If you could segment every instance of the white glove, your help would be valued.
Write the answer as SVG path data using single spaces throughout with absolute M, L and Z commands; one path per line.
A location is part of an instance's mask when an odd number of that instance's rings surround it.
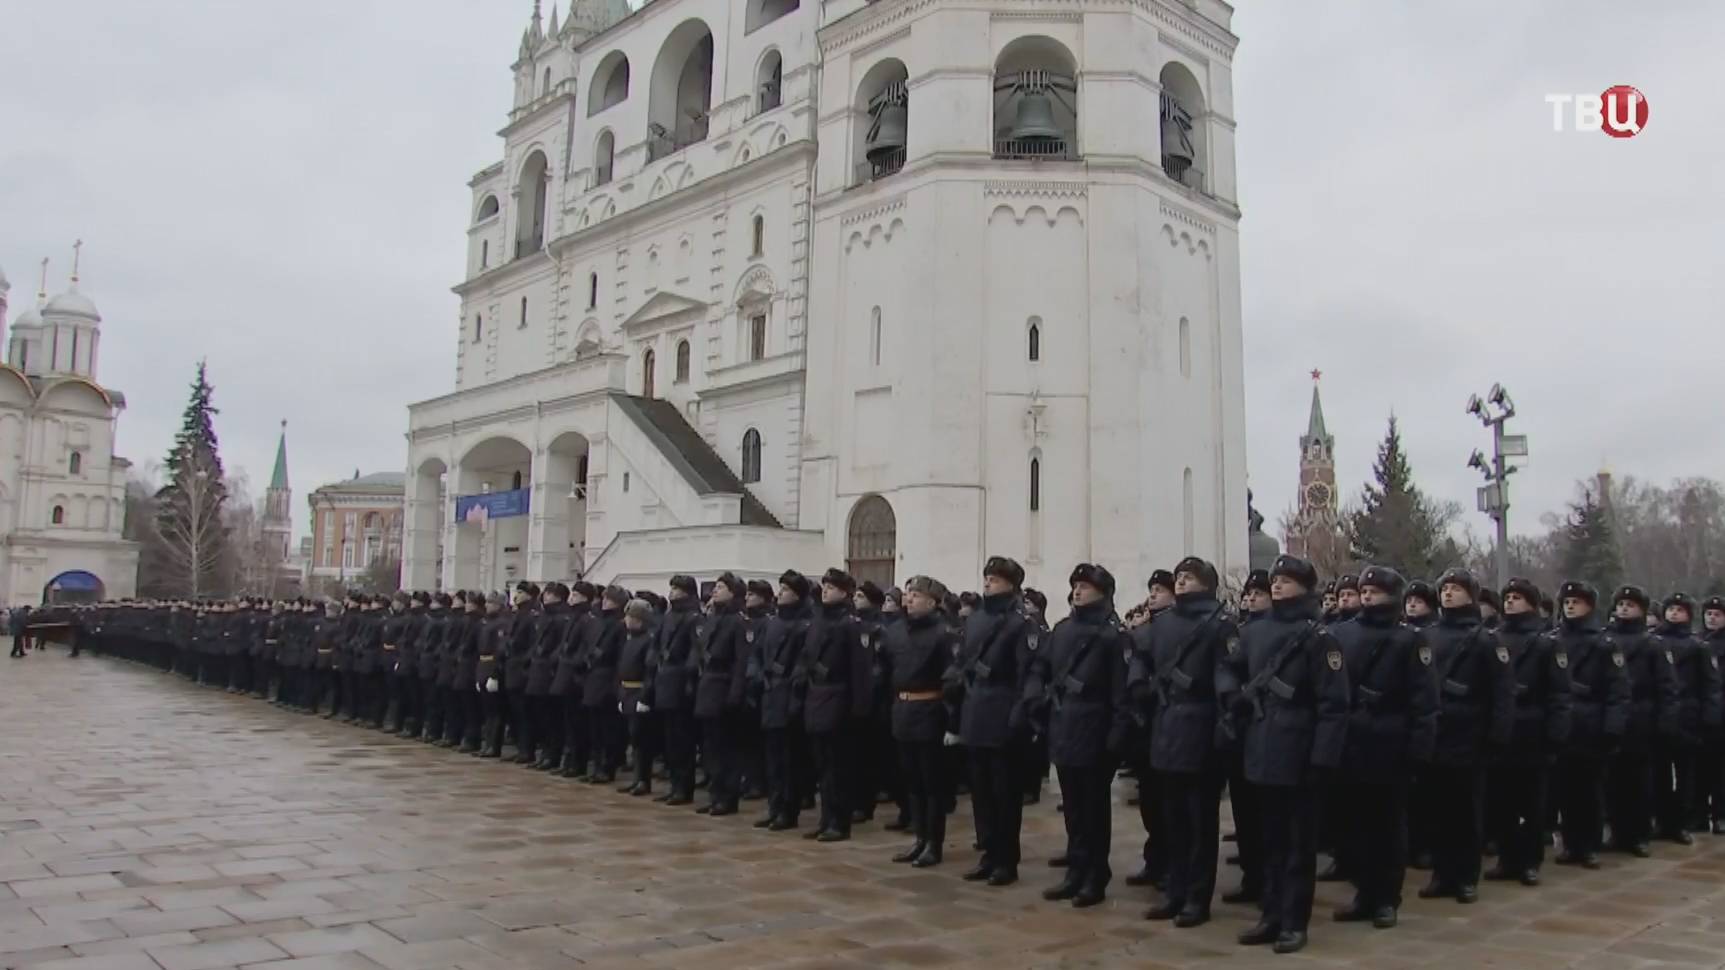
M 500 685 L 495 676 L 487 679 L 484 685 L 485 691 L 489 693 L 498 693 Z
M 624 713 L 624 707 L 623 702 L 619 701 L 617 708 L 620 714 Z
M 651 708 L 647 705 L 637 700 L 635 707 L 636 713 L 641 714 L 646 714 L 651 712 Z
M 943 740 L 943 745 L 947 747 L 958 746 L 961 742 L 960 736 L 950 731 L 944 733 Z

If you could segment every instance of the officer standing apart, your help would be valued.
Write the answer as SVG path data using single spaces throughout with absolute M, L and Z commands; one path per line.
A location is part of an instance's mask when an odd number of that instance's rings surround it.
M 1146 914 L 1152 920 L 1172 920 L 1177 927 L 1195 927 L 1208 921 L 1214 892 L 1219 846 L 1219 800 L 1225 773 L 1223 760 L 1215 745 L 1221 697 L 1239 689 L 1227 661 L 1240 648 L 1237 627 L 1225 614 L 1216 594 L 1218 574 L 1212 563 L 1189 556 L 1173 569 L 1175 604 L 1134 633 L 1133 668 L 1127 676 L 1149 727 L 1149 769 L 1155 774 L 1162 805 L 1157 815 L 1163 827 L 1159 834 L 1168 846 L 1165 899 Z
M 946 679 L 946 696 L 954 717 L 955 731 L 967 751 L 971 776 L 971 795 L 977 840 L 981 847 L 979 862 L 962 878 L 1002 887 L 1017 880 L 1023 807 L 1023 762 L 1027 753 L 1029 734 L 1022 696 L 1025 671 L 1033 655 L 1030 639 L 1038 634 L 1022 612 L 1020 593 L 1024 575 L 1022 566 L 1010 558 L 994 556 L 985 563 L 980 608 L 966 619 L 963 646 Z
M 1059 884 L 1044 891 L 1043 898 L 1052 901 L 1070 900 L 1075 908 L 1091 907 L 1104 901 L 1112 873 L 1108 860 L 1111 843 L 1110 788 L 1131 717 L 1126 688 L 1126 655 L 1131 643 L 1115 617 L 1113 599 L 1116 588 L 1114 577 L 1100 565 L 1081 563 L 1069 577 L 1072 610 L 1052 631 L 1048 645 L 1038 650 L 1025 683 L 1026 701 L 1042 704 L 1051 757 L 1059 778 L 1067 838 L 1066 875 Z
M 1349 689 L 1341 647 L 1322 625 L 1315 567 L 1299 557 L 1279 556 L 1271 568 L 1271 615 L 1242 629 L 1240 650 L 1230 658 L 1234 680 L 1244 686 L 1229 699 L 1233 730 L 1244 746 L 1245 776 L 1258 794 L 1263 828 L 1264 880 L 1260 922 L 1239 937 L 1241 945 L 1272 945 L 1276 953 L 1289 953 L 1304 949 L 1315 889 L 1318 794 L 1343 755 L 1349 706 Z

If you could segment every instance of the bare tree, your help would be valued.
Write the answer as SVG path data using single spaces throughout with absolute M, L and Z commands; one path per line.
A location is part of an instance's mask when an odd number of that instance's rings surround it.
M 228 547 L 228 535 L 223 513 L 226 495 L 219 468 L 197 451 L 181 454 L 173 481 L 156 495 L 157 527 L 162 543 L 165 577 L 170 587 L 191 598 L 226 595 L 231 586 L 231 575 L 224 576 L 222 570 Z

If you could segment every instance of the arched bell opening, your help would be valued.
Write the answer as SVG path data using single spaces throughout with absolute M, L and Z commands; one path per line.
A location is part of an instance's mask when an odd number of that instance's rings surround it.
M 994 156 L 1006 159 L 1073 159 L 1078 157 L 1078 95 L 1075 59 L 1063 44 L 1044 36 L 1029 36 L 1011 41 L 996 60 L 994 82 Z
M 1200 190 L 1206 190 L 1208 170 L 1203 122 L 1205 111 L 1202 91 L 1195 76 L 1182 64 L 1170 61 L 1160 72 L 1159 122 L 1161 163 L 1165 174 L 1176 181 Z
M 859 85 L 853 110 L 856 121 L 855 182 L 860 183 L 879 179 L 898 172 L 905 163 L 908 147 L 908 72 L 903 62 L 887 58 L 870 68 Z

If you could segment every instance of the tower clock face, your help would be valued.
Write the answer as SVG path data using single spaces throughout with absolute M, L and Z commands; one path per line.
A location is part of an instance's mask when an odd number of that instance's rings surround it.
M 1316 506 L 1327 505 L 1331 494 L 1328 486 L 1322 483 L 1314 483 L 1307 487 L 1307 496 L 1309 504 Z

